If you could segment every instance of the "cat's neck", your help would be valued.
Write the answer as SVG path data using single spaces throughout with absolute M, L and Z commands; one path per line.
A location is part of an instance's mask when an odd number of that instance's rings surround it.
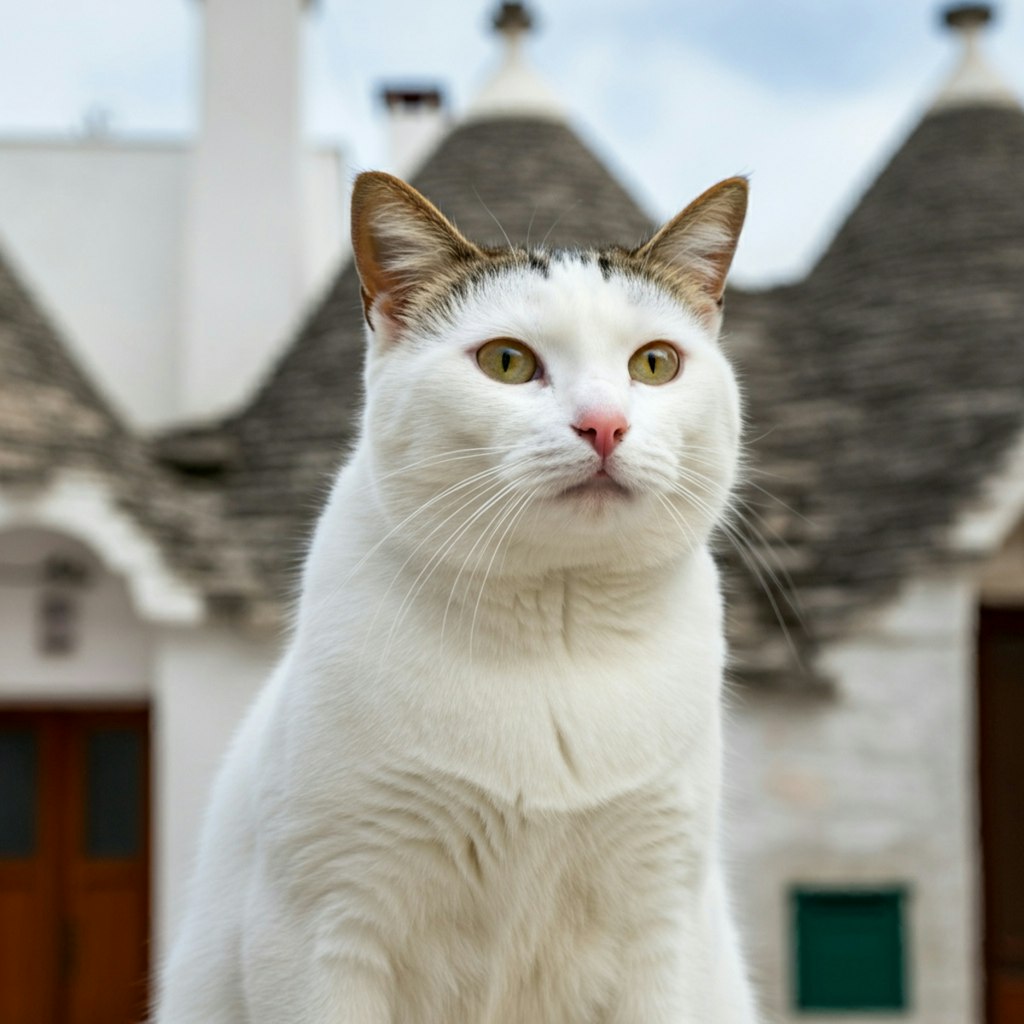
M 345 593 L 347 613 L 363 620 L 361 628 L 383 638 L 385 649 L 395 646 L 408 633 L 431 638 L 446 655 L 467 654 L 484 661 L 528 654 L 532 657 L 620 655 L 634 644 L 644 647 L 665 627 L 666 608 L 682 612 L 693 598 L 718 600 L 714 567 L 704 546 L 663 562 L 638 564 L 635 558 L 617 557 L 585 564 L 520 567 L 508 558 L 482 559 L 473 564 L 433 558 L 433 547 L 414 548 L 398 539 L 357 462 L 349 468 L 335 491 L 318 530 L 305 577 L 301 621 L 321 631 L 337 620 L 340 593 Z
M 444 648 L 463 650 L 482 660 L 501 660 L 527 652 L 541 658 L 564 654 L 575 659 L 619 655 L 633 643 L 643 644 L 654 623 L 653 619 L 678 581 L 680 567 L 672 565 L 645 572 L 608 568 L 560 568 L 529 576 L 507 573 L 496 576 L 482 573 L 458 575 L 457 571 L 440 571 L 429 594 L 424 594 L 417 609 L 418 619 L 427 628 L 444 637 Z

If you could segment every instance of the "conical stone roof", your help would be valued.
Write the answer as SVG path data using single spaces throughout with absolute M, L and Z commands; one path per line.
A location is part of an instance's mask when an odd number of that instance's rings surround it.
M 57 332 L 5 260 L 0 255 L 0 484 L 31 489 L 44 485 L 63 469 L 81 472 L 106 484 L 116 502 L 156 544 L 172 567 L 214 601 L 259 603 L 263 597 L 244 550 L 226 534 L 220 495 L 184 492 L 178 481 L 151 460 L 142 443 L 125 429 L 69 354 Z
M 989 479 L 1001 472 L 1010 451 L 1024 431 L 1024 192 L 1024 111 L 1006 105 L 984 103 L 936 108 L 923 119 L 859 203 L 805 283 L 775 292 L 759 323 L 732 321 L 733 330 L 749 336 L 745 356 L 755 468 L 786 507 L 772 506 L 772 532 L 756 542 L 770 564 L 786 567 L 805 622 L 800 625 L 781 594 L 775 600 L 790 621 L 805 667 L 813 662 L 815 648 L 850 631 L 860 614 L 878 608 L 906 580 L 959 557 L 951 542 L 952 528 Z M 751 593 L 761 627 L 752 630 L 743 658 L 754 664 L 775 627 L 775 612 L 758 593 Z M 791 653 L 780 658 L 778 677 L 793 679 L 801 674 Z
M 112 413 L 67 353 L 48 321 L 5 260 L 0 256 L 0 480 L 26 482 L 46 477 L 58 461 L 75 458 L 111 446 L 120 432 Z

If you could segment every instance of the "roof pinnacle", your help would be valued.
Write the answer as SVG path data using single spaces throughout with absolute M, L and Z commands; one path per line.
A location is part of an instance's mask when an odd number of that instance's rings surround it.
M 520 2 L 504 2 L 493 18 L 493 26 L 500 33 L 507 36 L 518 36 L 530 31 L 534 26 L 533 16 L 524 4 Z
M 960 63 L 933 103 L 932 110 L 971 106 L 996 107 L 1013 107 L 1019 105 L 1017 98 L 995 70 L 991 67 L 981 49 L 980 36 L 983 29 L 993 18 L 993 7 L 982 2 L 951 6 L 943 12 L 943 21 L 961 39 L 963 47 Z
M 504 42 L 504 51 L 502 64 L 476 97 L 467 114 L 468 120 L 498 117 L 533 117 L 548 120 L 560 120 L 564 117 L 560 102 L 530 65 L 523 52 L 522 42 L 535 26 L 535 19 L 525 3 L 518 2 L 502 2 L 492 18 L 492 25 Z
M 942 16 L 946 25 L 955 30 L 978 28 L 990 22 L 993 17 L 993 10 L 990 4 L 977 3 L 979 4 L 959 4 L 946 8 Z

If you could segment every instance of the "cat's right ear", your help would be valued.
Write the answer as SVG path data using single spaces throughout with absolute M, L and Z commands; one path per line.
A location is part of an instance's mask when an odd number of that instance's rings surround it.
M 354 259 L 361 283 L 364 314 L 369 325 L 378 334 L 393 335 L 395 329 L 405 322 L 414 304 L 455 266 L 482 258 L 483 252 L 462 236 L 434 205 L 403 181 L 383 172 L 364 172 L 357 177 L 353 189 L 351 218 Z

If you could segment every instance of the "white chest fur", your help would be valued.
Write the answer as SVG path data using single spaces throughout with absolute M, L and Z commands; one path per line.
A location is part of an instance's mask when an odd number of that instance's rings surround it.
M 475 656 L 457 634 L 443 637 L 439 625 L 450 604 L 425 599 L 403 609 L 404 588 L 383 609 L 366 597 L 346 602 L 354 616 L 329 640 L 321 622 L 310 647 L 301 631 L 258 727 L 261 770 L 267 781 L 260 798 L 259 891 L 278 894 L 253 908 L 252 941 L 246 982 L 256 1004 L 277 1007 L 318 989 L 310 963 L 325 974 L 357 964 L 388 991 L 388 1020 L 412 1024 L 479 1022 L 549 1024 L 608 1020 L 630 986 L 638 955 L 703 962 L 709 953 L 696 939 L 713 853 L 718 785 L 721 642 L 715 566 L 703 550 L 671 572 L 652 574 L 646 586 L 560 575 L 470 598 L 477 613 Z M 521 632 L 534 640 L 514 657 L 499 657 L 490 640 Z M 281 960 L 281 934 L 303 951 L 283 974 L 256 966 Z M 393 621 L 400 609 L 406 620 L 398 637 L 376 624 Z M 316 577 L 307 581 L 309 601 L 316 602 Z
M 610 572 L 557 570 L 528 576 L 481 580 L 442 568 L 424 589 L 416 590 L 422 572 L 416 562 L 402 568 L 405 550 L 379 559 L 374 571 L 352 570 L 366 544 L 349 513 L 346 522 L 357 543 L 339 542 L 329 509 L 317 534 L 298 632 L 278 720 L 286 722 L 304 760 L 323 752 L 323 780 L 342 779 L 348 771 L 405 757 L 422 767 L 472 782 L 500 799 L 538 809 L 571 810 L 696 768 L 695 753 L 717 731 L 724 649 L 716 568 L 703 547 L 666 567 Z M 338 579 L 346 580 L 345 613 L 339 616 L 336 593 Z
M 460 1024 L 467 1021 L 548 1024 L 604 1020 L 628 985 L 638 944 L 663 956 L 668 940 L 674 957 L 704 958 L 683 922 L 693 919 L 708 865 L 709 805 L 694 802 L 668 784 L 629 792 L 585 810 L 529 812 L 463 781 L 401 764 L 367 775 L 326 828 L 322 813 L 308 820 L 313 831 L 296 830 L 267 853 L 267 868 L 291 908 L 301 908 L 303 943 L 325 971 L 356 964 L 386 982 L 391 1020 L 405 1024 Z M 273 919 L 274 928 L 258 927 L 258 934 L 275 936 L 297 932 L 290 920 Z M 264 979 L 250 976 L 250 988 L 259 995 Z M 278 977 L 272 988 L 294 984 Z M 261 960 L 258 944 L 251 961 Z

